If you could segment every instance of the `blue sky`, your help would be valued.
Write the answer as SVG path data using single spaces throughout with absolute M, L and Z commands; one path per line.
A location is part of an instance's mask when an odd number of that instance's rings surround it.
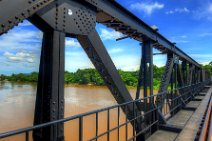
M 159 32 L 171 41 L 176 42 L 178 47 L 184 51 L 200 63 L 205 64 L 212 61 L 212 7 L 212 1 L 210 0 L 187 0 L 146 0 L 116 0 L 122 5 L 145 22 L 151 26 L 156 26 L 159 28 Z M 42 35 L 42 33 L 27 21 L 25 21 L 7 33 L 0 37 L 0 61 L 1 65 L 0 74 L 25 73 L 29 73 L 33 71 L 38 71 L 40 58 Z M 118 42 L 114 40 L 123 36 L 122 34 L 114 31 L 102 25 L 97 24 L 96 28 L 110 55 L 117 68 L 130 71 L 139 69 L 141 49 L 138 42 L 131 39 L 122 40 Z M 79 44 L 75 39 L 66 38 L 66 48 L 65 69 L 73 72 L 80 68 L 87 68 L 94 67 L 90 61 Z M 154 56 L 154 64 L 161 66 L 165 65 L 166 57 L 167 56 L 162 55 L 158 56 Z

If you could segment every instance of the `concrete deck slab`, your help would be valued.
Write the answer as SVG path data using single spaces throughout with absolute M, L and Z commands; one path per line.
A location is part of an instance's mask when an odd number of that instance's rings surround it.
M 179 112 L 166 122 L 169 123 L 167 124 L 173 125 L 180 128 L 183 128 L 193 113 L 193 111 L 185 110 L 180 110 Z
M 212 86 L 208 91 L 206 96 L 205 97 L 202 101 L 200 101 L 201 103 L 189 120 L 188 122 L 179 135 L 177 136 L 176 141 L 194 141 L 194 140 L 199 129 L 199 127 L 203 117 L 208 105 L 212 92 Z
M 205 96 L 196 96 L 195 99 L 199 99 L 200 100 L 204 99 Z
M 159 130 L 157 131 L 151 136 L 146 140 L 148 141 L 174 141 L 178 134 L 178 133 L 167 131 L 163 130 Z
M 186 108 L 196 108 L 200 105 L 201 101 L 190 101 L 186 106 Z

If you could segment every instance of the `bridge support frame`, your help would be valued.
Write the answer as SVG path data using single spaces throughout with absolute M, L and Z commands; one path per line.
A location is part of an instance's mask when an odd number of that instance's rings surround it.
M 64 118 L 64 52 L 65 34 L 58 31 L 52 30 L 44 33 L 43 38 L 42 50 L 40 64 L 40 68 L 38 81 L 37 92 L 35 111 L 34 121 L 34 125 L 52 121 Z M 64 128 L 62 123 L 59 124 L 52 126 L 46 127 L 43 129 L 34 131 L 33 134 L 34 141 L 64 141 L 64 133 L 63 128 Z

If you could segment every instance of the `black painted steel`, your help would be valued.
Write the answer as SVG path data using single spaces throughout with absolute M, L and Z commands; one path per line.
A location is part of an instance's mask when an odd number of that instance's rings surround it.
M 127 89 L 120 76 L 114 64 L 111 59 L 102 42 L 97 32 L 95 30 L 92 32 L 87 36 L 82 35 L 78 35 L 77 38 L 85 51 L 97 70 L 102 77 L 112 94 L 116 100 L 119 104 L 127 102 L 133 100 Z M 127 114 L 127 116 L 130 121 L 133 117 L 133 107 L 129 105 L 127 110 L 127 112 L 125 108 L 121 109 Z M 139 121 L 137 121 L 136 131 L 137 130 L 141 131 L 140 130 Z M 138 109 L 136 105 L 135 109 L 138 115 Z
M 1 19 L 0 26 L 0 35 L 6 32 L 20 22 L 25 19 L 32 16 L 32 15 L 36 14 L 40 16 L 53 27 L 67 33 L 73 32 L 69 26 L 70 25 L 74 26 L 77 24 L 70 21 L 74 21 L 73 17 L 76 15 L 74 9 L 80 6 L 85 8 L 81 9 L 82 13 L 86 15 L 83 16 L 91 16 L 88 20 L 95 20 L 95 13 L 90 9 L 97 9 L 97 21 L 113 28 L 117 27 L 116 29 L 129 36 L 137 40 L 142 41 L 144 36 L 148 38 L 157 43 L 155 47 L 164 52 L 169 51 L 167 52 L 172 52 L 179 56 L 181 60 L 186 60 L 191 63 L 200 68 L 201 66 L 194 60 L 178 48 L 172 43 L 141 20 L 135 16 L 113 0 L 86 0 L 87 2 L 78 1 L 72 0 L 38 0 L 34 1 L 30 0 L 18 0 L 14 2 L 2 1 L 0 3 L 1 8 L 0 15 Z M 80 29 L 85 32 L 73 31 L 80 34 L 87 34 L 95 26 L 95 22 L 90 21 L 91 24 L 89 29 L 85 30 L 82 25 L 82 28 L 73 28 L 76 29 Z M 116 25 L 121 25 L 121 27 L 113 26 L 115 23 L 119 23 Z M 70 17 L 70 12 L 74 15 Z M 86 13 L 89 10 L 90 14 Z M 75 20 L 79 20 L 77 17 Z M 82 21 L 78 22 L 81 24 Z M 91 5 L 87 4 L 90 3 Z
M 64 50 L 65 34 L 57 31 L 51 30 L 53 31 L 45 32 L 44 35 L 42 49 L 40 65 L 40 70 L 38 84 L 36 101 L 35 110 L 34 125 L 40 124 L 64 118 Z M 46 128 L 45 130 L 35 131 L 33 135 L 35 141 L 36 140 L 44 141 L 49 140 L 59 140 L 57 141 L 63 140 L 63 125 L 61 124 L 56 125 L 58 126 L 54 126 Z

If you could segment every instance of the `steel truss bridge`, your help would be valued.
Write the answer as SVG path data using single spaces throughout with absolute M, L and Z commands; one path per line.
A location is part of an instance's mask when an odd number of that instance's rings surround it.
M 36 102 L 34 120 L 34 126 L 32 127 L 0 134 L 0 139 L 9 137 L 24 133 L 26 141 L 30 141 L 30 133 L 32 133 L 32 137 L 34 141 L 64 141 L 64 123 L 77 119 L 79 124 L 79 141 L 84 141 L 83 133 L 87 131 L 83 130 L 84 116 L 94 115 L 96 119 L 95 130 L 97 134 L 88 140 L 98 140 L 105 135 L 107 136 L 106 140 L 111 140 L 110 133 L 116 130 L 118 131 L 117 140 L 120 140 L 119 135 L 119 129 L 125 125 L 127 134 L 129 125 L 133 127 L 133 134 L 130 138 L 126 133 L 126 140 L 142 141 L 147 140 L 159 130 L 167 130 L 179 133 L 183 130 L 180 127 L 169 124 L 168 121 L 183 109 L 186 110 L 196 110 L 187 107 L 188 102 L 195 101 L 196 96 L 204 96 L 208 98 L 207 104 L 203 118 L 209 121 L 208 114 L 211 110 L 211 101 L 210 103 L 211 93 L 210 88 L 205 87 L 210 84 L 211 80 L 209 73 L 201 68 L 201 65 L 181 50 L 173 43 L 168 40 L 154 29 L 138 18 L 113 0 L 14 0 L 0 0 L 0 35 L 4 34 L 24 20 L 28 20 L 43 32 L 43 38 Z M 110 90 L 118 105 L 66 118 L 64 118 L 64 47 L 65 37 L 71 37 L 77 39 Z M 136 99 L 132 98 L 124 84 L 102 41 L 95 28 L 96 23 L 100 23 L 125 35 L 125 37 L 118 39 L 131 38 L 141 43 L 142 54 L 136 95 Z M 153 95 L 153 48 L 157 49 L 163 54 L 167 54 L 167 61 L 158 94 Z M 107 131 L 101 134 L 98 132 L 99 124 L 99 113 L 105 111 L 107 114 Z M 118 118 L 117 126 L 111 129 L 110 124 L 110 111 L 117 108 Z M 196 132 L 194 138 L 204 139 L 208 126 L 204 122 L 199 126 L 200 132 Z M 121 109 L 126 116 L 126 122 L 120 124 L 119 119 Z M 140 90 L 142 86 L 144 97 L 140 98 Z M 209 96 L 205 94 L 209 89 Z

